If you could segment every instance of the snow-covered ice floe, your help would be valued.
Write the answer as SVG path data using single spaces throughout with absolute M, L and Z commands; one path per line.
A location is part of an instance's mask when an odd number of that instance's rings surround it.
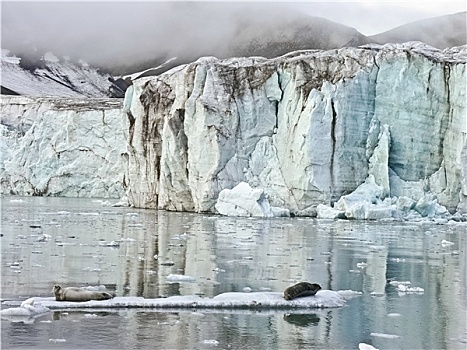
M 249 293 L 235 292 L 222 293 L 212 298 L 204 298 L 196 295 L 182 296 L 173 296 L 165 298 L 148 299 L 141 297 L 116 297 L 112 299 L 99 301 L 78 302 L 56 301 L 53 297 L 49 298 L 35 298 L 36 302 L 40 302 L 43 306 L 51 310 L 64 309 L 101 309 L 124 308 L 199 308 L 230 309 L 292 309 L 315 308 L 335 308 L 344 306 L 345 302 L 344 298 L 337 292 L 326 290 L 320 290 L 313 296 L 299 298 L 288 301 L 284 299 L 282 293 L 274 292 L 253 292 Z

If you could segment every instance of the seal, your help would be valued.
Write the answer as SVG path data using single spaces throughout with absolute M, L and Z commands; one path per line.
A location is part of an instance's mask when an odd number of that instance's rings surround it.
M 93 300 L 104 300 L 111 299 L 114 297 L 109 293 L 105 292 L 93 291 L 88 291 L 80 288 L 74 287 L 69 287 L 63 288 L 59 285 L 55 285 L 52 290 L 55 296 L 56 301 L 68 301 L 83 302 Z
M 320 291 L 321 287 L 319 284 L 306 282 L 300 282 L 296 284 L 287 288 L 284 292 L 284 297 L 286 300 L 290 300 L 301 297 L 312 296 L 316 294 L 319 289 Z

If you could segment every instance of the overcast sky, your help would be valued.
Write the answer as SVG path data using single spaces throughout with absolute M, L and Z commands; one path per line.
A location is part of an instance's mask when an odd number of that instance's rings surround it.
M 80 50 L 88 49 L 88 58 L 101 54 L 122 58 L 122 48 L 131 51 L 137 49 L 146 49 L 146 53 L 151 54 L 150 50 L 173 42 L 173 45 L 191 45 L 200 39 L 194 34 L 200 26 L 216 26 L 216 30 L 203 31 L 203 39 L 212 42 L 233 31 L 233 25 L 229 27 L 229 22 L 235 9 L 255 5 L 249 1 L 233 2 L 161 2 L 147 1 L 143 2 L 105 1 L 50 1 L 46 2 L 30 1 L 1 1 L 1 48 L 15 51 L 19 48 L 38 46 L 50 48 L 52 52 L 70 52 L 71 55 L 80 54 Z M 351 2 L 347 1 L 333 2 L 311 1 L 294 2 L 274 1 L 260 2 L 266 16 L 268 11 L 279 6 L 285 6 L 312 16 L 323 17 L 354 28 L 367 36 L 382 32 L 403 24 L 427 18 L 466 11 L 466 1 L 398 1 L 386 2 L 377 1 Z M 203 15 L 192 16 L 195 8 L 203 8 Z M 243 9 L 243 13 L 249 12 Z

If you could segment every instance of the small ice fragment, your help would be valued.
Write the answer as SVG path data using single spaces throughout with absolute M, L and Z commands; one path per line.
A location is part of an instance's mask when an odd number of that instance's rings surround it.
M 66 339 L 59 339 L 61 338 L 57 339 L 51 339 L 53 338 L 49 339 L 49 342 L 57 343 L 60 342 L 66 342 Z
M 203 342 L 201 343 L 208 345 L 212 345 L 217 346 L 219 343 L 220 342 L 214 339 L 210 339 L 208 340 L 203 340 Z
M 380 350 L 376 348 L 371 345 L 364 343 L 359 343 L 359 350 Z
M 165 278 L 170 282 L 193 282 L 197 280 L 193 277 L 186 275 L 174 274 L 170 274 Z
M 249 287 L 244 287 L 243 290 L 243 292 L 248 293 L 252 292 L 252 289 Z
M 419 287 L 409 287 L 405 285 L 401 284 L 399 284 L 397 288 L 397 289 L 399 292 L 408 293 L 424 293 L 424 289 Z
M 361 263 L 357 263 L 356 267 L 357 265 L 357 267 L 362 269 L 367 267 L 368 265 L 368 264 L 364 262 L 359 262 Z
M 393 339 L 400 338 L 400 336 L 391 334 L 379 333 L 371 333 L 370 335 L 372 336 L 384 338 L 389 339 Z
M 441 246 L 444 247 L 450 246 L 455 244 L 455 243 L 450 241 L 444 240 L 441 241 Z
M 395 285 L 397 286 L 402 284 L 403 285 L 409 285 L 412 283 L 409 281 L 399 281 L 395 280 L 388 283 L 391 285 Z
M 401 314 L 397 313 L 390 313 L 385 316 L 390 317 L 398 317 L 402 316 Z
M 84 317 L 87 318 L 94 318 L 98 316 L 95 314 L 84 314 Z
M 109 241 L 111 242 L 104 241 L 100 241 L 99 244 L 99 246 L 114 247 L 118 247 L 120 246 L 120 242 L 116 241 Z

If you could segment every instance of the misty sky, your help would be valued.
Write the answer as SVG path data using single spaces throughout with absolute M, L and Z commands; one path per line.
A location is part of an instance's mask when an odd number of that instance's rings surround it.
M 137 51 L 142 55 L 154 55 L 160 47 L 165 49 L 171 45 L 188 48 L 200 45 L 200 40 L 210 43 L 232 34 L 235 29 L 232 23 L 241 16 L 259 12 L 250 11 L 251 7 L 259 8 L 264 16 L 280 21 L 280 14 L 289 12 L 279 10 L 282 6 L 311 16 L 323 17 L 354 28 L 366 35 L 373 35 L 413 21 L 459 12 L 466 11 L 466 1 L 449 2 L 440 0 L 431 2 L 415 1 L 386 2 L 380 1 L 352 2 L 318 2 L 314 1 L 292 2 L 269 2 L 253 3 L 248 1 L 238 2 L 147 2 L 83 1 L 79 2 L 65 1 L 39 2 L 1 1 L 1 48 L 16 51 L 30 50 L 37 47 L 51 51 L 60 55 L 80 55 L 92 62 L 101 59 L 126 60 Z M 206 29 L 200 32 L 201 27 Z

